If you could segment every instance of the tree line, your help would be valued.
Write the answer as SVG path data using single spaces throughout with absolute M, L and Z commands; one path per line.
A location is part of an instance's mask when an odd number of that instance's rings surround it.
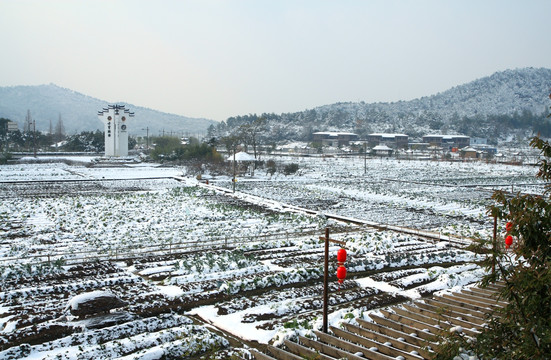
M 59 151 L 82 152 L 91 152 L 100 153 L 105 151 L 104 132 L 99 130 L 93 131 L 83 131 L 79 134 L 69 135 L 65 134 L 62 123 L 59 121 L 55 131 L 43 132 L 35 130 L 31 122 L 26 120 L 23 130 L 8 131 L 7 125 L 10 120 L 5 118 L 0 118 L 0 153 L 15 152 L 29 152 L 38 151 L 42 152 Z M 133 148 L 136 144 L 136 140 L 129 137 L 129 149 Z
M 312 141 L 312 133 L 319 131 L 326 131 L 330 129 L 336 129 L 354 132 L 364 139 L 370 132 L 398 132 L 406 134 L 413 139 L 421 139 L 423 135 L 427 135 L 426 131 L 432 131 L 444 134 L 460 134 L 472 137 L 487 138 L 489 143 L 497 144 L 500 139 L 507 139 L 512 135 L 527 138 L 537 134 L 545 138 L 551 137 L 551 121 L 544 112 L 538 114 L 528 110 L 524 110 L 510 114 L 460 116 L 454 113 L 449 119 L 436 112 L 425 111 L 417 114 L 409 113 L 404 113 L 394 117 L 383 111 L 376 111 L 372 110 L 362 115 L 358 113 L 351 113 L 342 109 L 337 108 L 329 111 L 310 110 L 294 113 L 286 113 L 278 115 L 273 113 L 253 114 L 231 117 L 225 121 L 208 127 L 208 137 L 220 139 L 228 135 L 236 136 L 246 127 L 250 127 L 262 120 L 261 126 L 255 126 L 256 130 L 255 138 L 265 143 L 272 143 L 284 141 Z
M 8 132 L 7 127 L 8 119 L 0 118 L 0 152 L 31 152 L 36 150 L 41 152 L 60 151 L 85 152 L 104 152 L 104 133 L 101 131 L 84 131 L 79 134 L 70 135 L 51 133 L 46 133 L 32 129 L 23 131 L 17 130 Z

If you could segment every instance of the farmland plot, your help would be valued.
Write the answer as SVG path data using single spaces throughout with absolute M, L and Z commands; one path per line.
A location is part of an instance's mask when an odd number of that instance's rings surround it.
M 38 257 L 53 259 L 57 254 L 62 253 L 65 261 L 87 252 L 89 257 L 104 253 L 114 256 L 124 256 L 135 249 L 152 246 L 169 250 L 172 246 L 194 244 L 196 249 L 213 240 L 285 232 L 292 228 L 297 232 L 319 227 L 319 219 L 301 216 L 258 211 L 244 204 L 233 204 L 216 194 L 191 186 L 180 186 L 162 190 L 124 193 L 81 195 L 74 194 L 60 197 L 29 198 L 23 197 L 5 199 L 0 207 L 0 218 L 4 232 L 4 240 L 0 247 L 0 256 L 13 258 Z
M 391 159 L 368 159 L 364 175 L 364 160 L 359 158 L 282 158 L 287 162 L 299 163 L 299 175 L 287 178 L 277 175 L 267 182 L 264 178 L 238 182 L 238 190 L 244 192 L 327 213 L 331 213 L 386 224 L 429 230 L 461 236 L 471 237 L 478 233 L 485 234 L 491 227 L 491 220 L 486 213 L 486 208 L 491 202 L 489 198 L 494 190 L 501 189 L 508 191 L 539 192 L 543 190 L 542 182 L 535 178 L 536 168 L 474 162 L 402 161 Z M 220 185 L 229 185 L 221 180 Z
M 3 200 L 0 206 L 0 278 L 0 358 L 164 358 L 187 357 L 215 350 L 218 358 L 243 357 L 249 352 L 243 347 L 251 341 L 279 344 L 285 339 L 308 333 L 321 326 L 321 290 L 323 247 L 318 239 L 327 225 L 332 229 L 332 238 L 346 241 L 349 254 L 347 280 L 341 285 L 331 281 L 330 322 L 336 324 L 379 307 L 440 290 L 474 283 L 483 272 L 475 263 L 477 255 L 444 242 L 432 243 L 416 236 L 364 229 L 334 222 L 323 217 L 284 212 L 245 203 L 196 186 L 195 179 L 182 183 L 165 179 L 152 179 L 155 175 L 180 174 L 182 170 L 161 168 L 100 169 L 51 165 L 45 171 L 54 179 L 61 176 L 66 180 L 88 179 L 91 186 L 81 193 L 81 183 L 66 183 L 53 195 L 40 183 L 1 184 L 0 191 Z M 304 166 L 302 175 L 277 179 L 257 193 L 279 201 L 301 199 L 297 206 L 324 200 L 327 195 L 342 205 L 335 207 L 359 218 L 359 206 L 372 200 L 353 193 L 358 181 L 342 182 L 323 178 L 320 171 Z M 93 297 L 107 292 L 118 300 L 96 313 L 83 314 L 72 308 L 78 297 Z M 23 180 L 42 179 L 41 171 L 3 168 L 2 176 Z M 441 197 L 411 186 L 410 192 L 419 191 L 434 202 Z M 333 171 L 358 171 L 336 161 Z M 400 199 L 399 187 L 388 191 L 388 195 Z M 239 190 L 255 183 L 241 180 Z M 242 344 L 235 344 L 228 334 L 239 337 Z M 393 219 L 394 209 L 386 212 L 386 219 Z M 333 259 L 338 248 L 330 247 Z M 349 188 L 348 199 L 340 197 Z M 337 265 L 331 262 L 331 274 Z

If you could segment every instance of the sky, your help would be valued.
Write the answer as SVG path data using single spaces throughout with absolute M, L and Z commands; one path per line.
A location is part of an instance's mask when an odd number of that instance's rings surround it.
M 232 116 L 267 113 L 289 113 L 338 102 L 389 102 L 414 99 L 435 94 L 502 70 L 529 67 L 551 67 L 551 41 L 549 37 L 551 0 L 362 0 L 147 0 L 0 0 L 0 86 L 54 84 L 109 102 L 123 102 L 179 115 L 223 121 Z

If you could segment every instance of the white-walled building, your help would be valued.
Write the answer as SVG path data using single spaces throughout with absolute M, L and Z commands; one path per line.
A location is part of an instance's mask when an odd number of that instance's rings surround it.
M 322 144 L 326 146 L 331 146 L 338 147 L 348 145 L 352 141 L 358 140 L 358 135 L 353 133 L 341 132 L 317 132 L 312 134 L 313 136 L 313 142 L 317 142 Z
M 448 135 L 432 134 L 423 136 L 423 142 L 428 143 L 432 146 L 442 147 L 446 151 L 450 151 L 454 148 L 460 149 L 465 147 L 470 146 L 470 137 L 462 135 Z
M 403 148 L 407 148 L 408 146 L 409 136 L 405 134 L 397 134 L 377 133 L 367 134 L 367 139 L 369 146 L 374 147 L 378 145 L 384 145 L 390 148 L 396 149 Z
M 128 120 L 130 117 L 134 117 L 134 113 L 130 112 L 124 105 L 109 105 L 107 109 L 105 108 L 98 112 L 99 119 L 104 123 L 105 139 L 105 157 L 121 157 L 128 156 Z

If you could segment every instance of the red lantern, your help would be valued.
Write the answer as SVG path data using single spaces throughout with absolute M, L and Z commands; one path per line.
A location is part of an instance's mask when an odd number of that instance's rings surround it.
M 512 230 L 513 226 L 513 223 L 511 222 L 507 222 L 506 225 L 506 232 L 508 233 Z
M 508 235 L 505 239 L 506 248 L 508 249 L 512 244 L 513 242 L 513 237 L 510 235 Z
M 346 277 L 347 271 L 345 267 L 341 265 L 337 269 L 337 275 L 338 281 L 339 283 L 343 283 L 343 282 Z
M 347 255 L 346 250 L 341 248 L 337 252 L 337 262 L 340 263 L 344 263 L 346 261 Z

